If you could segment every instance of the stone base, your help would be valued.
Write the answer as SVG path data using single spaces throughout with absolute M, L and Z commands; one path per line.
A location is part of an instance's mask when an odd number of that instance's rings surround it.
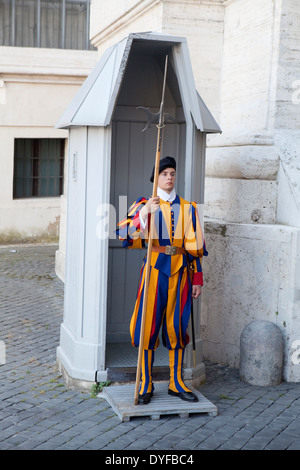
M 70 377 L 70 376 L 63 365 L 59 359 L 57 359 L 57 364 L 59 371 L 62 375 L 65 384 L 67 388 L 72 389 L 79 390 L 84 392 L 88 392 L 90 393 L 95 382 L 87 381 Z
M 282 382 L 283 360 L 283 339 L 281 331 L 273 322 L 265 321 L 251 321 L 244 329 L 241 335 L 240 342 L 240 376 L 241 380 L 252 385 L 265 386 L 271 386 L 278 385 Z

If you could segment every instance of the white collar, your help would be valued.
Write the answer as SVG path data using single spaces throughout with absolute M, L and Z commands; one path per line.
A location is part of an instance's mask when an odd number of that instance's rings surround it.
M 176 196 L 176 191 L 174 187 L 170 193 L 168 193 L 160 188 L 159 186 L 157 189 L 157 193 L 159 197 L 163 200 L 167 202 L 171 202 L 175 200 Z

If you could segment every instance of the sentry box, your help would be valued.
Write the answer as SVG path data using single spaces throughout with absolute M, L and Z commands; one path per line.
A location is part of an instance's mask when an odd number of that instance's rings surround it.
M 165 124 L 162 156 L 173 155 L 177 162 L 177 191 L 182 197 L 203 204 L 204 186 L 206 133 L 220 133 L 220 128 L 196 90 L 186 39 L 152 32 L 130 35 L 106 51 L 77 94 L 57 124 L 57 128 L 69 129 L 65 279 L 65 293 L 64 314 L 60 335 L 60 344 L 57 351 L 58 363 L 70 379 L 91 382 L 100 382 L 112 378 L 117 374 L 117 380 L 128 379 L 137 362 L 137 351 L 130 345 L 129 324 L 135 300 L 140 266 L 145 253 L 141 250 L 124 250 L 114 234 L 117 221 L 123 218 L 129 205 L 139 196 L 150 196 L 152 188 L 149 178 L 154 164 L 157 133 L 155 124 L 144 132 L 146 116 L 138 107 L 149 107 L 152 112 L 158 112 L 160 107 L 165 58 L 168 54 L 168 70 L 165 95 L 165 111 L 175 118 Z M 196 367 L 193 367 L 192 353 L 188 345 L 185 356 L 185 372 L 190 379 L 204 378 L 205 370 L 202 360 L 199 324 L 200 302 L 195 302 L 194 310 L 196 329 Z M 156 366 L 163 368 L 169 363 L 162 345 L 156 352 Z

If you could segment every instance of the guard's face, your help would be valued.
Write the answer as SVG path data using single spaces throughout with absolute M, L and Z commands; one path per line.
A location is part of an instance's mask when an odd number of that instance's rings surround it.
M 176 171 L 172 168 L 166 168 L 159 174 L 158 179 L 158 186 L 163 190 L 169 193 L 171 192 L 175 185 L 176 175 Z

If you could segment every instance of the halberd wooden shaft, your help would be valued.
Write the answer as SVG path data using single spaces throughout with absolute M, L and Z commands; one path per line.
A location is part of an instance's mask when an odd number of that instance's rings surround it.
M 138 354 L 138 361 L 137 365 L 135 389 L 134 404 L 138 405 L 138 399 L 140 378 L 142 357 L 144 346 L 144 342 L 145 326 L 147 306 L 150 274 L 150 266 L 152 250 L 153 238 L 154 222 L 150 219 L 150 227 L 148 227 L 148 238 L 147 257 L 145 269 L 144 292 L 140 334 Z M 153 188 L 152 197 L 156 197 L 157 193 L 159 169 L 161 151 L 164 122 L 164 99 L 166 80 L 168 60 L 168 56 L 166 56 L 165 65 L 162 98 L 160 108 L 160 114 L 159 123 L 157 127 L 158 129 L 154 174 Z

